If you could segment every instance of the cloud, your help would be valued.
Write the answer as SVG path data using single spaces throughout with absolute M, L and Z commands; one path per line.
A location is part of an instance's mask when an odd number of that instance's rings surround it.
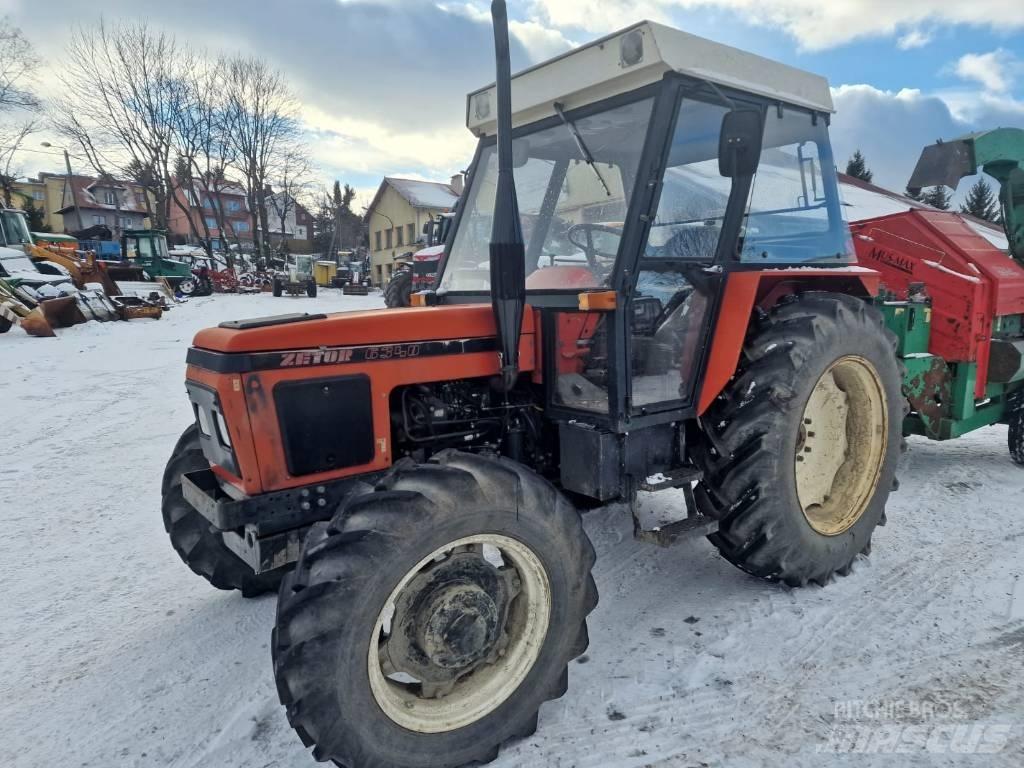
M 933 34 L 919 29 L 913 29 L 900 37 L 897 41 L 897 46 L 902 50 L 911 50 L 921 48 L 929 44 L 933 38 Z
M 962 79 L 980 83 L 988 92 L 1001 94 L 1010 91 L 1014 84 L 1016 74 L 1021 68 L 1020 62 L 1009 52 L 1003 49 L 998 49 L 984 54 L 969 53 L 962 56 L 956 63 L 954 67 L 955 74 Z
M 1024 125 L 1024 102 L 971 92 L 950 91 L 927 94 L 915 89 L 888 91 L 864 84 L 840 85 L 832 90 L 837 112 L 833 117 L 830 130 L 837 166 L 842 170 L 855 150 L 861 150 L 875 176 L 875 184 L 897 191 L 903 190 L 924 147 L 940 140 L 951 140 L 976 130 L 992 128 L 1001 125 Z M 959 184 L 955 200 L 961 201 L 972 180 L 967 178 Z
M 283 72 L 302 103 L 301 118 L 306 125 L 314 158 L 328 176 L 365 179 L 400 172 L 414 172 L 444 180 L 470 162 L 474 141 L 464 125 L 466 93 L 494 80 L 493 39 L 489 18 L 474 18 L 440 8 L 430 0 L 309 0 L 287 4 L 255 3 L 244 0 L 177 0 L 173 4 L 151 0 L 105 0 L 101 10 L 108 22 L 121 23 L 143 19 L 176 35 L 179 41 L 210 50 L 259 55 Z M 97 23 L 101 9 L 71 0 L 49 0 L 47 18 L 61 17 L 64 23 L 55 29 L 24 3 L 14 16 L 49 64 L 42 77 L 45 92 L 60 93 L 54 74 L 72 25 Z M 516 23 L 511 49 L 514 68 L 522 68 L 562 44 L 560 34 L 537 23 Z
M 537 63 L 556 56 L 579 45 L 564 36 L 561 31 L 534 19 L 524 21 L 509 19 L 509 35 L 526 48 L 531 63 Z M 468 3 L 438 4 L 439 8 L 448 13 L 458 14 L 481 24 L 491 25 L 491 16 L 487 9 Z
M 855 150 L 861 150 L 875 176 L 875 184 L 898 191 L 903 190 L 923 148 L 939 139 L 954 138 L 971 130 L 970 125 L 956 118 L 943 99 L 911 89 L 896 91 L 881 90 L 867 84 L 851 84 L 832 88 L 837 112 L 832 118 L 831 133 L 837 166 L 842 170 Z
M 673 12 L 712 9 L 734 11 L 748 23 L 780 29 L 792 36 L 806 50 L 821 50 L 844 44 L 860 38 L 896 35 L 905 30 L 904 36 L 916 43 L 913 31 L 923 24 L 934 26 L 961 24 L 987 28 L 999 32 L 1024 28 L 1024 4 L 1018 0 L 973 0 L 969 2 L 936 2 L 932 0 L 756 0 L 641 0 L 634 2 L 623 0 L 533 0 L 533 9 L 539 17 L 560 27 L 573 26 L 592 32 L 608 32 L 644 17 L 670 22 Z

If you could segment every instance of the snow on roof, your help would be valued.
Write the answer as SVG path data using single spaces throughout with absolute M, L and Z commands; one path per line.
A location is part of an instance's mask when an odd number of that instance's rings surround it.
M 405 199 L 414 207 L 425 208 L 451 208 L 455 206 L 458 196 L 449 184 L 392 177 L 385 177 L 384 183 L 389 184 Z
M 67 213 L 74 209 L 75 199 L 81 208 L 148 214 L 145 204 L 145 191 L 143 187 L 133 182 L 112 179 L 108 181 L 84 176 L 71 176 L 69 196 L 66 181 L 63 203 L 67 203 L 56 213 Z M 106 203 L 106 196 L 108 192 L 116 196 L 118 202 Z M 104 196 L 102 200 L 98 196 L 101 192 Z
M 839 178 L 840 195 L 842 199 L 847 220 L 853 222 L 904 212 L 911 209 L 936 210 L 932 206 L 853 177 L 840 173 Z M 961 214 L 965 222 L 976 232 L 997 248 L 1008 252 L 1009 244 L 1004 232 L 999 225 Z

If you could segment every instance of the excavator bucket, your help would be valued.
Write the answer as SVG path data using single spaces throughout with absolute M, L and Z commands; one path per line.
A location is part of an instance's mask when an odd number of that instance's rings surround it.
M 64 296 L 55 298 L 42 300 L 38 307 L 48 323 L 52 327 L 69 327 L 73 325 L 86 322 L 86 319 L 78 307 L 75 296 Z
M 37 307 L 21 318 L 20 323 L 23 330 L 30 335 L 38 337 L 52 337 L 56 336 L 52 326 L 45 316 L 41 308 Z
M 962 178 L 976 172 L 973 145 L 964 139 L 930 145 L 924 148 L 908 184 L 908 190 L 914 193 L 919 193 L 921 189 L 928 187 L 944 186 L 955 190 Z

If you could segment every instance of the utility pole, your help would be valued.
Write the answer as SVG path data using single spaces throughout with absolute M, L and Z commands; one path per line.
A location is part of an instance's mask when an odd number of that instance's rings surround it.
M 72 200 L 73 205 L 78 223 L 78 230 L 84 229 L 84 226 L 73 183 L 73 177 L 69 154 L 67 148 L 62 148 L 65 164 L 67 176 L 66 177 L 66 184 L 70 185 Z M 54 147 L 50 142 L 42 142 L 41 146 L 48 148 Z M 64 229 L 67 230 L 66 224 Z
M 73 205 L 78 223 L 78 229 L 83 230 L 84 226 L 74 186 L 70 158 L 67 149 L 63 149 L 63 153 L 64 157 L 67 174 L 67 182 L 70 187 Z

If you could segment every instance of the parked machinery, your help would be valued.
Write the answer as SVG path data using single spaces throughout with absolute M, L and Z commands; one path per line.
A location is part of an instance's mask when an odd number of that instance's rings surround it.
M 997 129 L 925 148 L 908 186 L 912 189 L 940 185 L 956 188 L 961 178 L 983 170 L 999 181 L 1002 217 L 1011 257 L 987 240 L 967 218 L 955 213 L 919 209 L 857 222 L 851 227 L 860 261 L 880 273 L 885 291 L 878 304 L 890 329 L 898 336 L 898 351 L 907 370 L 905 385 L 911 411 L 905 422 L 905 432 L 945 440 L 993 423 L 1009 423 L 1009 449 L 1015 461 L 1024 465 L 1024 232 L 1024 129 Z
M 272 279 L 272 292 L 275 297 L 279 297 L 286 293 L 295 296 L 305 294 L 310 297 L 315 297 L 317 293 L 317 286 L 313 272 L 313 256 L 307 255 L 295 255 L 285 266 L 284 270 L 275 273 Z
M 825 79 L 653 23 L 642 22 L 510 78 L 505 5 L 494 1 L 497 83 L 468 95 L 466 117 L 479 143 L 434 292 L 415 294 L 417 306 L 385 312 L 298 314 L 227 323 L 198 333 L 188 354 L 186 384 L 196 418 L 173 449 L 163 480 L 164 525 L 183 561 L 217 587 L 253 594 L 280 586 L 272 650 L 277 689 L 290 721 L 316 758 L 350 766 L 451 766 L 494 758 L 501 742 L 533 733 L 540 704 L 566 692 L 568 663 L 588 648 L 586 618 L 598 601 L 591 570 L 595 556 L 576 507 L 633 501 L 639 491 L 683 490 L 673 521 L 633 520 L 638 537 L 665 543 L 706 533 L 724 557 L 751 574 L 793 585 L 828 582 L 868 551 L 894 481 L 904 413 L 900 365 L 877 302 L 880 274 L 853 264 L 829 139 L 830 90 Z
M 423 228 L 426 241 L 425 247 L 409 255 L 409 259 L 399 265 L 386 286 L 384 292 L 385 303 L 389 308 L 410 306 L 412 293 L 435 289 L 438 268 L 444 253 L 444 245 L 455 213 L 439 214 L 438 219 L 430 219 Z

